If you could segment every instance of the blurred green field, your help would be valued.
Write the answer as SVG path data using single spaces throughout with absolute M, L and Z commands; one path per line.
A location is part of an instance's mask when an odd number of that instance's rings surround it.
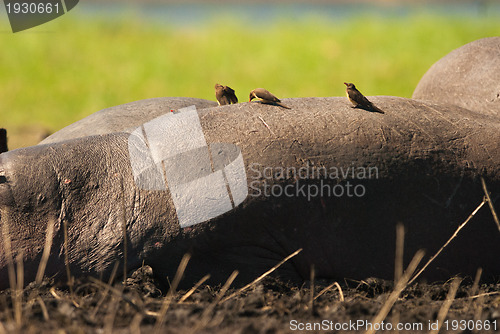
M 4 22 L 0 27 L 0 127 L 8 128 L 10 149 L 36 144 L 43 131 L 55 131 L 100 109 L 141 99 L 164 96 L 188 96 L 215 100 L 213 86 L 216 81 L 233 87 L 241 101 L 246 101 L 249 90 L 258 87 L 265 87 L 280 97 L 327 96 L 344 96 L 344 81 L 354 82 L 365 95 L 390 95 L 410 97 L 420 78 L 433 63 L 452 50 L 473 40 L 499 34 L 498 17 L 441 17 L 430 14 L 418 13 L 402 17 L 384 17 L 363 16 L 336 22 L 320 17 L 305 17 L 299 20 L 280 20 L 260 26 L 250 25 L 225 16 L 196 27 L 173 27 L 145 21 L 132 14 L 117 20 L 84 19 L 69 15 L 28 31 L 12 34 Z

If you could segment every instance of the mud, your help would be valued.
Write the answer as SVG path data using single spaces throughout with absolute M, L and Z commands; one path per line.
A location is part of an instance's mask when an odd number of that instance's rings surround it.
M 6 290 L 0 293 L 0 331 L 10 333 L 36 333 L 43 332 L 76 333 L 147 333 L 158 328 L 158 316 L 168 301 L 161 333 L 284 333 L 297 332 L 306 333 L 327 332 L 360 333 L 376 325 L 372 320 L 383 306 L 394 287 L 392 282 L 373 278 L 361 281 L 349 281 L 339 282 L 344 300 L 336 286 L 331 287 L 332 281 L 312 281 L 299 286 L 269 276 L 246 291 L 230 288 L 224 293 L 220 286 L 201 285 L 193 294 L 183 300 L 189 290 L 180 290 L 174 293 L 172 298 L 168 297 L 168 288 L 156 281 L 152 268 L 145 266 L 132 273 L 123 284 L 121 279 L 111 285 L 92 279 L 79 279 L 73 285 L 71 290 L 67 284 L 60 283 L 56 284 L 47 279 L 40 284 L 31 283 L 23 290 L 20 298 L 16 299 L 16 291 Z M 448 322 L 443 324 L 440 333 L 494 333 L 500 322 L 500 284 L 474 285 L 471 278 L 463 278 L 445 318 Z M 410 286 L 402 293 L 383 322 L 378 324 L 388 332 L 399 324 L 411 326 L 413 330 L 400 330 L 399 333 L 428 333 L 432 328 L 445 301 L 452 281 L 451 277 L 447 282 L 429 284 L 417 283 Z M 235 297 L 223 300 L 235 292 Z M 483 330 L 489 324 L 491 329 Z M 483 329 L 477 330 L 481 324 Z

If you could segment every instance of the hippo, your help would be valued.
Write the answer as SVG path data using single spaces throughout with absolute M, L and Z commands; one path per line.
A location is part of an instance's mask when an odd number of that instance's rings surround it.
M 483 114 L 500 116 L 500 84 L 498 80 L 500 73 L 500 37 L 490 37 L 474 41 L 451 52 L 433 65 L 423 76 L 412 95 L 412 99 L 421 99 L 460 106 Z
M 138 101 L 100 111 L 53 134 L 36 146 L 13 150 L 0 154 L 0 208 L 3 236 L 0 241 L 0 288 L 8 288 L 8 257 L 5 251 L 6 237 L 11 241 L 12 257 L 22 254 L 26 281 L 34 280 L 43 252 L 48 226 L 53 226 L 52 245 L 45 272 L 47 276 L 65 280 L 66 265 L 73 276 L 108 277 L 117 262 L 120 272 L 133 270 L 144 264 L 150 265 L 160 280 L 172 279 L 184 254 L 192 254 L 181 284 L 188 287 L 208 273 L 212 284 L 223 283 L 234 270 L 238 270 L 237 285 L 248 283 L 298 249 L 303 250 L 273 273 L 294 283 L 308 279 L 313 265 L 317 277 L 337 280 L 373 277 L 390 279 L 394 276 L 395 226 L 400 223 L 406 228 L 404 261 L 407 265 L 416 251 L 424 248 L 429 259 L 481 202 L 484 194 L 481 183 L 483 177 L 497 208 L 500 185 L 500 124 L 498 116 L 428 99 L 411 99 L 388 96 L 369 97 L 385 114 L 374 113 L 352 108 L 345 97 L 320 97 L 282 99 L 290 110 L 253 102 L 219 106 L 213 101 L 189 98 L 158 98 Z M 485 205 L 443 252 L 419 277 L 431 281 L 448 279 L 453 275 L 473 275 L 479 267 L 483 268 L 483 281 L 495 281 L 499 276 L 500 233 Z

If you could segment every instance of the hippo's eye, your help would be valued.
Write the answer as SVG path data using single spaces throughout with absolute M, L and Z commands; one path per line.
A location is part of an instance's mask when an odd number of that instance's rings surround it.
M 2 183 L 6 183 L 7 181 L 5 175 L 5 171 L 2 169 L 0 169 L 0 184 Z

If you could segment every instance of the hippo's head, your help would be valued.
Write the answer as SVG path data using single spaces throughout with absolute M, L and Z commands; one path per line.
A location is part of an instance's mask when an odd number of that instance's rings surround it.
M 40 220 L 46 220 L 50 218 L 46 216 L 49 212 L 53 214 L 55 208 L 60 208 L 61 202 L 61 193 L 58 181 L 65 182 L 59 179 L 55 164 L 47 163 L 50 159 L 51 151 L 49 147 L 42 146 L 40 147 L 30 147 L 7 152 L 0 155 L 0 205 L 3 213 L 8 212 L 9 219 L 12 219 L 11 224 L 21 223 L 31 224 L 24 219 L 33 219 L 34 216 L 38 216 Z M 35 177 L 38 182 L 31 182 Z
M 52 153 L 49 147 L 43 146 L 20 149 L 0 154 L 0 210 L 2 226 L 2 234 L 0 238 L 0 266 L 4 267 L 7 260 L 4 249 L 6 238 L 10 238 L 13 258 L 22 251 L 26 266 L 29 267 L 31 261 L 36 261 L 44 245 L 47 222 L 51 221 L 56 222 L 61 211 L 62 198 L 61 185 L 65 180 L 59 179 L 55 163 L 49 163 Z M 0 281 L 7 282 L 3 279 L 5 273 L 1 272 Z M 0 284 L 2 288 L 5 284 Z
M 92 271 L 103 272 L 111 266 L 122 251 L 123 236 L 121 230 L 123 215 L 121 200 L 124 176 L 131 176 L 130 167 L 125 163 L 128 159 L 123 153 L 126 146 L 126 135 L 115 134 L 108 136 L 96 136 L 14 150 L 0 155 L 0 201 L 2 233 L 0 240 L 0 269 L 0 289 L 6 287 L 6 253 L 4 247 L 6 236 L 10 237 L 13 259 L 22 251 L 24 263 L 26 282 L 32 280 L 38 268 L 45 243 L 49 221 L 54 223 L 50 260 L 45 273 L 50 276 L 64 271 L 64 240 L 63 225 L 67 223 L 69 260 L 72 266 L 72 273 Z M 127 202 L 135 194 L 127 191 Z M 136 236 L 131 233 L 131 241 Z M 126 183 L 125 189 L 129 189 Z

